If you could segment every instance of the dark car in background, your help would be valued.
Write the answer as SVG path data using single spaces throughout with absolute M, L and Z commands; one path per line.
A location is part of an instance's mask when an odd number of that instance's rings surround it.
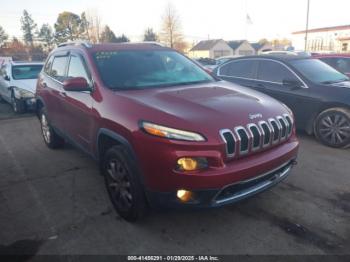
M 233 59 L 215 69 L 213 73 L 219 78 L 251 88 L 267 94 L 281 101 L 291 108 L 295 116 L 297 128 L 305 130 L 309 134 L 314 134 L 320 141 L 326 145 L 334 147 L 346 147 L 350 145 L 350 83 L 349 78 L 318 59 L 306 58 L 301 56 L 281 55 L 274 55 L 272 56 L 265 55 L 261 56 L 252 56 Z
M 350 77 L 350 54 L 316 54 L 318 55 L 313 55 L 313 57 L 319 59 L 324 62 L 331 66 L 342 73 Z

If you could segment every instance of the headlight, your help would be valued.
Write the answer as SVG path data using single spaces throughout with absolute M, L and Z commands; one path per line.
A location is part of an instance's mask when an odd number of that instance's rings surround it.
M 34 93 L 31 92 L 23 89 L 17 88 L 15 88 L 15 93 L 21 98 L 30 98 L 34 97 Z
M 190 141 L 205 141 L 205 138 L 201 135 L 197 133 L 181 130 L 176 129 L 163 126 L 147 122 L 142 122 L 141 125 L 144 131 L 148 133 L 149 134 L 161 137 L 172 139 Z

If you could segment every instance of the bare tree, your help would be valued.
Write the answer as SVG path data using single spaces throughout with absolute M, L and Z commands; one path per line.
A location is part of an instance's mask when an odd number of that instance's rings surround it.
M 101 28 L 101 19 L 99 15 L 98 14 L 97 10 L 93 9 L 90 9 L 83 13 L 84 15 L 84 24 L 85 28 L 84 29 L 86 30 L 85 35 L 87 36 L 88 40 L 93 41 L 91 42 L 96 43 L 100 42 L 102 29 Z
M 161 41 L 165 43 L 168 46 L 172 48 L 176 48 L 176 46 L 181 46 L 178 44 L 183 42 L 183 34 L 182 36 L 180 17 L 179 17 L 175 8 L 172 4 L 169 3 L 166 7 L 165 12 L 162 18 L 162 28 L 160 36 L 161 37 Z

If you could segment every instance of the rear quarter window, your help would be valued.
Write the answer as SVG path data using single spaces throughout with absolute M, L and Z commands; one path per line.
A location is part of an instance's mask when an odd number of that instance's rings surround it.
M 220 71 L 219 76 L 237 77 L 254 79 L 255 61 L 253 60 L 243 60 L 241 61 L 235 61 L 229 62 L 225 64 L 220 68 Z

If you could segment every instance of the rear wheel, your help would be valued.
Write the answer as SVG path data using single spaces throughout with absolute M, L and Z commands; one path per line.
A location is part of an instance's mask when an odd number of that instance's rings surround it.
M 41 129 L 45 144 L 50 148 L 55 149 L 55 148 L 59 148 L 63 146 L 65 142 L 63 138 L 58 135 L 53 129 L 50 124 L 46 114 L 43 108 L 40 111 L 40 117 Z
M 146 200 L 143 188 L 140 182 L 137 172 L 132 164 L 132 159 L 123 146 L 114 146 L 105 153 L 102 170 L 105 178 L 106 187 L 111 200 L 118 214 L 127 221 L 133 222 L 144 216 L 146 209 Z
M 350 146 L 350 110 L 343 108 L 332 108 L 326 110 L 319 114 L 319 115 L 315 121 L 315 134 L 318 139 L 325 145 L 337 148 L 341 148 Z

